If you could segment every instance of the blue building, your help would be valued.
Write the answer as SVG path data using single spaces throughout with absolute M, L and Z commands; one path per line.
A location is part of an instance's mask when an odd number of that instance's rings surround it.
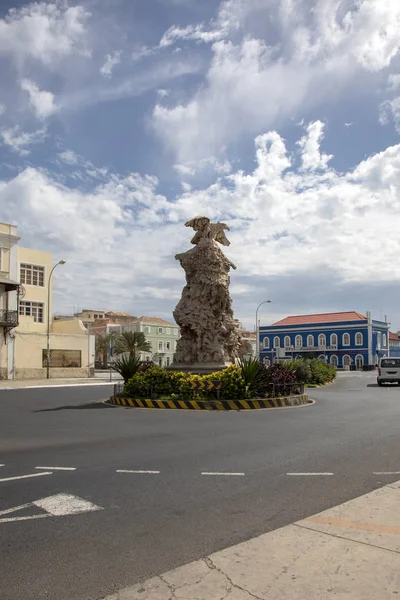
M 259 326 L 259 337 L 260 359 L 265 364 L 271 364 L 278 358 L 300 358 L 315 357 L 330 363 L 337 368 L 352 369 L 366 369 L 373 368 L 381 357 L 389 355 L 389 323 L 381 321 L 373 320 L 369 312 L 365 316 L 355 311 L 334 313 L 290 316 L 269 326 Z

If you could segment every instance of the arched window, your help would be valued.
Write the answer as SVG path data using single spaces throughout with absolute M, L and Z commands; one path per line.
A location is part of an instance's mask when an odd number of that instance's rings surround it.
M 326 362 L 326 360 L 325 355 L 322 354 L 318 356 L 318 360 L 323 361 L 321 362 Z
M 297 348 L 301 348 L 303 344 L 302 340 L 302 336 L 300 335 L 296 335 L 295 342 L 296 349 Z
M 338 357 L 336 355 L 332 355 L 330 358 L 330 362 L 333 367 L 336 368 L 338 367 Z
M 355 342 L 356 340 L 356 345 L 361 346 L 363 345 L 363 334 L 361 332 L 357 332 L 356 335 Z
M 382 338 L 383 342 L 383 346 L 386 347 L 387 345 L 387 337 L 385 333 L 384 332 Z
M 361 369 L 363 368 L 364 360 L 362 355 L 361 354 L 357 354 L 355 358 L 356 367 L 357 369 Z
M 337 334 L 333 333 L 330 337 L 330 345 L 337 348 L 338 344 L 338 338 Z
M 268 349 L 270 346 L 270 342 L 269 337 L 264 337 L 263 342 L 263 347 L 264 349 Z
M 343 346 L 350 346 L 350 335 L 348 333 L 344 333 L 342 339 Z
M 285 348 L 290 348 L 291 344 L 291 341 L 289 336 L 285 336 L 284 340 L 284 344 Z
M 270 366 L 271 363 L 269 358 L 265 357 L 263 360 L 263 364 L 266 366 Z
M 275 338 L 274 336 L 274 348 L 279 348 L 280 346 L 280 339 L 277 335 Z
M 351 364 L 351 357 L 348 355 L 344 355 L 343 358 L 343 367 L 350 366 Z
M 300 355 L 296 355 L 296 360 L 301 360 L 302 358 L 302 356 Z
M 319 334 L 318 339 L 318 345 L 324 347 L 326 346 L 326 338 L 325 334 Z
M 307 346 L 309 347 L 313 347 L 314 345 L 314 336 L 312 335 L 308 335 L 307 338 Z

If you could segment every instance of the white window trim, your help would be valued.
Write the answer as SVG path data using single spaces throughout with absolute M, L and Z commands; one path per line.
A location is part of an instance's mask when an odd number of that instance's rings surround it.
M 286 348 L 290 348 L 291 346 L 290 336 L 285 336 L 284 341 L 284 347 Z
M 318 346 L 322 346 L 326 347 L 326 335 L 322 333 L 318 335 Z M 321 342 L 321 340 L 322 339 L 325 341 Z
M 295 338 L 295 347 L 298 348 L 302 348 L 303 344 L 303 340 L 302 336 L 298 334 Z M 300 343 L 297 342 L 301 341 L 300 342 Z
M 162 341 L 159 341 L 158 344 L 158 351 L 163 351 L 164 349 L 164 345 Z
M 313 334 L 308 334 L 307 337 L 307 347 L 314 347 L 315 345 L 315 338 Z M 312 342 L 311 344 L 309 343 L 310 339 L 311 337 Z
M 363 346 L 363 336 L 362 332 L 356 332 L 355 337 L 355 345 L 358 346 Z M 357 340 L 357 336 L 361 335 L 359 336 L 361 336 L 361 343 L 358 343 Z
M 163 335 L 163 329 L 162 327 L 158 327 L 157 332 L 158 330 L 158 335 Z
M 351 342 L 351 338 L 349 333 L 346 332 L 342 334 L 342 345 L 348 347 L 350 347 Z M 348 336 L 348 343 L 345 342 L 345 336 Z
M 33 319 L 33 322 L 40 324 L 44 324 L 46 323 L 47 315 L 47 303 L 35 300 L 27 300 L 23 299 L 19 301 L 18 312 L 19 316 L 26 316 Z M 34 303 L 37 304 L 41 304 L 43 307 L 43 321 L 35 321 L 32 315 L 21 314 L 19 311 L 20 311 L 21 304 L 24 305 L 28 303 L 30 304 Z M 32 305 L 31 308 L 32 310 Z
M 35 263 L 31 263 L 23 261 L 18 261 L 18 279 L 21 283 L 21 266 L 22 264 L 26 264 L 32 266 L 40 267 L 44 269 L 44 286 L 38 286 L 36 285 L 23 283 L 22 285 L 31 287 L 36 288 L 46 289 L 48 287 L 47 270 L 47 265 Z
M 357 364 L 357 358 L 361 358 L 362 364 L 363 367 L 364 365 L 364 358 L 362 354 L 357 354 L 355 357 L 355 364 Z
M 276 348 L 280 348 L 280 340 L 279 336 L 275 336 L 273 340 L 273 347 Z M 278 342 L 276 345 L 276 340 L 278 340 Z
M 332 333 L 330 336 L 330 345 L 333 346 L 335 345 L 338 346 L 338 337 L 336 333 Z M 335 339 L 336 339 L 336 341 L 332 341 Z
M 325 363 L 326 361 L 325 355 L 321 354 L 318 356 L 318 360 L 323 360 Z
M 330 364 L 333 364 L 333 360 L 331 359 L 336 359 L 336 365 L 337 367 L 339 363 L 338 358 L 338 356 L 336 355 L 331 355 L 330 358 Z
M 352 359 L 350 355 L 346 354 L 344 356 L 343 354 L 342 361 L 342 366 L 346 366 L 345 363 L 345 358 L 348 358 L 349 359 L 349 363 L 348 366 L 351 366 L 352 362 Z
M 270 347 L 270 338 L 268 337 L 264 337 L 263 340 L 263 348 L 265 349 L 269 349 Z

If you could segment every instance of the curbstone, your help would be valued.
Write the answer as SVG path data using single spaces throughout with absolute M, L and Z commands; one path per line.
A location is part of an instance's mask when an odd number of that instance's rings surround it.
M 309 399 L 307 393 L 299 395 L 277 398 L 246 400 L 206 400 L 202 401 L 198 400 L 162 400 L 138 399 L 119 397 L 111 397 L 108 402 L 115 405 L 124 407 L 139 408 L 172 409 L 195 410 L 248 410 L 272 408 L 292 407 L 308 403 Z

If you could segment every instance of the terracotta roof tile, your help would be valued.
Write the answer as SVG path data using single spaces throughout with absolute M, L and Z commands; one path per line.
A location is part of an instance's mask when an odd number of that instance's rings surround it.
M 355 311 L 344 312 L 328 313 L 305 315 L 289 316 L 273 324 L 272 326 L 292 325 L 313 324 L 349 321 L 365 320 L 368 318 Z
M 399 337 L 394 333 L 390 331 L 389 332 L 389 338 L 390 340 L 394 340 L 399 341 Z
M 148 316 L 141 316 L 136 320 L 142 323 L 153 324 L 160 325 L 175 326 L 176 328 L 176 324 L 169 322 L 158 317 Z

